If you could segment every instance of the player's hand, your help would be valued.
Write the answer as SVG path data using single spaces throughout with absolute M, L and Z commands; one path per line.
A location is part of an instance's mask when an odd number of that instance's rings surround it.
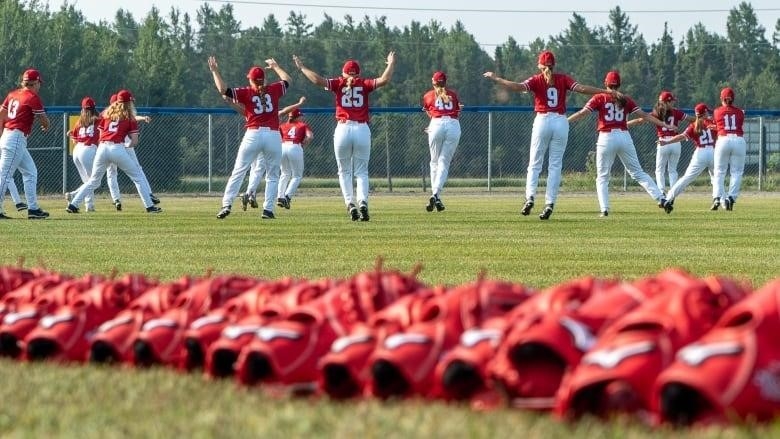
M 387 56 L 387 64 L 393 64 L 395 61 L 395 51 L 390 51 Z
M 218 66 L 216 58 L 213 56 L 209 56 L 208 61 L 209 71 L 214 72 L 218 71 Z
M 306 98 L 307 97 L 304 96 L 300 97 L 298 103 L 301 104 L 305 103 L 306 99 Z
M 488 71 L 483 73 L 483 77 L 487 78 L 488 79 L 493 79 L 497 77 L 494 72 L 490 71 Z
M 297 55 L 293 55 L 293 60 L 296 67 L 296 68 L 301 69 L 303 69 L 305 66 L 302 61 Z
M 273 69 L 277 67 L 278 67 L 278 63 L 276 62 L 274 58 L 270 58 L 265 60 L 266 64 L 267 64 L 267 68 Z
M 150 123 L 152 119 L 151 118 L 150 116 L 144 116 L 143 120 L 145 121 L 143 122 Z

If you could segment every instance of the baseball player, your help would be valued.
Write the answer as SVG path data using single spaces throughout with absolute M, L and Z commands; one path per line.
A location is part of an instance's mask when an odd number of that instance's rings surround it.
M 230 214 L 233 200 L 237 195 L 246 172 L 259 156 L 264 157 L 267 166 L 265 194 L 262 219 L 275 219 L 274 210 L 280 170 L 281 152 L 281 136 L 279 130 L 279 118 L 278 114 L 279 100 L 286 92 L 291 80 L 289 75 L 272 57 L 266 60 L 267 67 L 274 70 L 281 80 L 270 84 L 265 84 L 265 73 L 263 68 L 255 66 L 250 68 L 247 75 L 249 86 L 230 88 L 226 86 L 219 72 L 216 58 L 212 56 L 207 60 L 216 87 L 220 94 L 232 99 L 244 107 L 245 122 L 246 131 L 239 146 L 235 164 L 231 175 L 228 180 L 222 202 L 222 208 L 217 215 L 217 219 L 223 219 Z
M 288 112 L 288 120 L 280 126 L 280 130 L 283 142 L 282 147 L 281 176 L 278 192 L 277 205 L 286 209 L 290 209 L 291 198 L 295 195 L 302 179 L 304 168 L 304 147 L 310 143 L 314 136 L 311 128 L 302 117 L 302 113 L 298 107 L 306 100 L 302 97 L 297 106 Z
M 747 147 L 743 135 L 744 112 L 741 108 L 734 106 L 734 89 L 727 87 L 721 90 L 720 96 L 722 105 L 714 109 L 713 118 L 716 124 L 718 138 L 716 142 L 714 154 L 715 182 L 714 190 L 716 197 L 713 203 L 712 210 L 716 210 L 722 201 L 726 210 L 731 211 L 739 195 L 744 168 Z M 730 172 L 730 181 L 728 192 L 725 191 L 725 177 L 728 168 Z
M 136 162 L 127 151 L 138 143 L 138 125 L 136 120 L 132 94 L 127 90 L 120 90 L 117 94 L 117 100 L 102 115 L 98 125 L 99 135 L 99 143 L 89 180 L 78 189 L 65 210 L 69 213 L 79 213 L 78 205 L 99 186 L 109 164 L 113 163 L 127 174 L 135 184 L 147 212 L 152 213 L 160 213 L 162 209 L 154 205 L 147 187 L 142 183 L 143 172 Z M 131 138 L 129 145 L 125 144 L 125 137 Z
M 667 203 L 663 193 L 649 175 L 641 169 L 633 141 L 627 129 L 627 120 L 629 115 L 634 114 L 657 126 L 664 126 L 671 130 L 677 128 L 643 111 L 630 97 L 623 95 L 616 95 L 612 92 L 617 91 L 622 83 L 618 71 L 611 71 L 606 74 L 604 83 L 609 93 L 602 93 L 593 96 L 582 109 L 568 117 L 569 122 L 573 122 L 582 118 L 591 112 L 596 111 L 598 115 L 597 159 L 597 194 L 601 212 L 601 217 L 607 217 L 609 213 L 609 182 L 611 169 L 616 157 L 619 157 L 631 177 L 643 187 L 653 199 L 657 201 L 659 207 L 664 208 Z
M 672 186 L 667 194 L 667 202 L 665 206 L 665 211 L 670 214 L 675 199 L 688 185 L 706 169 L 709 173 L 713 188 L 713 196 L 714 200 L 718 195 L 715 191 L 714 168 L 714 154 L 713 150 L 717 136 L 717 132 L 714 122 L 708 116 L 710 111 L 705 103 L 700 103 L 695 106 L 695 119 L 682 134 L 660 139 L 658 143 L 662 146 L 688 139 L 694 143 L 695 149 L 685 174 Z
M 563 156 L 567 145 L 569 124 L 565 115 L 567 90 L 590 95 L 607 92 L 607 90 L 580 84 L 568 75 L 561 73 L 554 73 L 555 57 L 551 51 L 544 51 L 539 54 L 537 66 L 541 72 L 520 83 L 507 80 L 499 77 L 493 72 L 485 72 L 483 76 L 493 80 L 509 90 L 525 93 L 534 93 L 534 109 L 537 114 L 532 129 L 529 163 L 527 173 L 525 193 L 526 200 L 520 214 L 528 216 L 534 206 L 535 194 L 545 155 L 549 149 L 547 181 L 545 199 L 545 207 L 539 217 L 543 220 L 550 219 L 559 191 Z
M 14 179 L 11 176 L 6 183 L 7 190 L 12 200 L 15 204 L 16 211 L 22 211 L 27 209 L 28 207 L 26 203 L 22 202 L 21 197 Z M 6 216 L 4 210 L 3 212 L 2 203 L 0 203 L 0 219 L 10 219 L 10 217 Z
M 27 138 L 31 133 L 34 122 L 37 118 L 44 131 L 48 129 L 49 123 L 43 104 L 38 94 L 43 80 L 38 70 L 28 69 L 23 73 L 20 88 L 12 91 L 7 95 L 0 107 L 0 126 L 2 130 L 0 137 L 0 194 L 5 194 L 8 182 L 18 168 L 22 175 L 25 195 L 28 207 L 28 219 L 46 219 L 50 214 L 39 207 L 37 199 L 37 168 L 27 148 Z
M 100 115 L 96 110 L 94 100 L 88 96 L 82 99 L 81 106 L 81 112 L 77 122 L 69 134 L 75 143 L 73 151 L 73 161 L 81 178 L 82 183 L 86 183 L 90 177 L 97 148 L 99 136 L 97 126 L 100 119 Z M 90 212 L 95 210 L 94 197 L 94 193 L 88 193 L 85 197 L 86 210 Z M 74 193 L 69 192 L 65 195 L 69 202 Z
M 368 165 L 370 157 L 371 133 L 369 126 L 369 94 L 375 90 L 388 84 L 392 77 L 396 61 L 395 52 L 391 51 L 387 56 L 386 67 L 381 76 L 373 79 L 360 78 L 360 64 L 351 58 L 344 63 L 341 76 L 327 79 L 305 66 L 297 55 L 292 56 L 296 66 L 311 82 L 332 92 L 335 97 L 335 115 L 338 122 L 334 131 L 334 152 L 337 164 L 340 187 L 347 209 L 352 221 L 369 221 L 368 199 L 369 191 Z M 356 194 L 353 186 L 353 175 L 356 182 Z
M 456 92 L 446 87 L 447 77 L 443 71 L 436 71 L 432 77 L 432 83 L 433 89 L 425 93 L 422 98 L 422 107 L 431 119 L 426 129 L 431 160 L 430 159 L 431 196 L 425 210 L 431 212 L 435 209 L 440 212 L 446 208 L 440 198 L 440 194 L 448 178 L 451 161 L 458 146 L 461 134 L 461 128 L 458 118 L 462 105 Z
M 671 131 L 663 127 L 656 127 L 658 140 L 656 151 L 656 166 L 655 171 L 656 183 L 663 192 L 666 187 L 666 176 L 668 173 L 669 181 L 669 189 L 676 184 L 678 177 L 678 173 L 677 168 L 681 153 L 681 146 L 680 142 L 660 142 L 677 135 L 677 131 Z M 677 100 L 674 95 L 668 91 L 662 91 L 659 96 L 658 100 L 651 114 L 660 120 L 664 121 L 671 125 L 679 127 L 682 122 L 692 122 L 695 118 L 674 107 L 673 102 Z M 629 127 L 643 123 L 645 119 L 634 119 L 628 122 Z

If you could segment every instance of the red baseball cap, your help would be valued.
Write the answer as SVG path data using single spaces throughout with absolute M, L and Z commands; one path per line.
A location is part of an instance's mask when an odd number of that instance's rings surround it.
M 608 72 L 605 77 L 604 83 L 608 86 L 620 86 L 621 84 L 621 80 L 619 72 L 614 70 Z
M 658 100 L 661 102 L 668 102 L 675 101 L 676 99 L 674 95 L 671 92 L 667 91 L 662 91 L 659 96 Z
M 447 79 L 447 77 L 445 73 L 441 71 L 436 71 L 433 75 L 432 80 L 433 82 L 442 84 L 446 83 Z
M 297 108 L 295 108 L 288 113 L 288 118 L 292 119 L 295 118 L 296 118 L 302 115 L 301 111 Z
M 82 99 L 81 103 L 81 107 L 84 108 L 93 108 L 96 106 L 95 102 L 91 97 L 87 96 Z
M 721 90 L 720 94 L 720 98 L 723 99 L 729 98 L 733 101 L 735 94 L 733 89 L 729 87 L 726 87 Z
M 27 69 L 23 74 L 23 80 L 26 81 L 38 81 L 43 82 L 41 78 L 41 76 L 38 70 L 34 69 Z
M 116 100 L 119 102 L 129 102 L 134 100 L 134 98 L 130 91 L 124 89 L 119 91 L 116 95 Z
M 358 62 L 354 60 L 350 59 L 351 60 L 347 60 L 343 66 L 342 71 L 344 74 L 351 75 L 360 75 L 360 66 Z
M 117 94 L 115 93 L 110 96 L 109 103 L 112 104 L 116 102 L 117 100 Z
M 249 70 L 247 74 L 247 78 L 251 80 L 262 81 L 264 80 L 265 75 L 264 70 L 260 67 L 256 66 L 252 66 Z
M 695 107 L 695 114 L 698 116 L 702 116 L 706 114 L 708 112 L 710 112 L 710 108 L 704 103 L 698 103 Z
M 548 66 L 554 66 L 555 64 L 555 59 L 554 54 L 550 51 L 544 51 L 539 54 L 538 59 L 538 64 Z

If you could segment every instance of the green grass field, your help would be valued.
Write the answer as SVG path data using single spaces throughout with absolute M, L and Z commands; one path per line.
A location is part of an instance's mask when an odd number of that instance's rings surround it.
M 378 255 L 384 257 L 386 267 L 406 271 L 421 263 L 420 279 L 428 284 L 461 284 L 472 280 L 483 270 L 489 277 L 509 280 L 540 288 L 587 274 L 628 279 L 654 274 L 668 267 L 681 267 L 698 276 L 716 274 L 749 280 L 756 288 L 780 275 L 780 193 L 745 193 L 732 211 L 709 212 L 710 198 L 705 192 L 687 192 L 677 200 L 673 214 L 666 215 L 645 193 L 612 191 L 610 217 L 600 220 L 595 194 L 563 194 L 550 221 L 540 221 L 541 202 L 530 217 L 519 216 L 522 195 L 505 193 L 447 192 L 445 212 L 429 213 L 423 209 L 428 197 L 423 193 L 377 194 L 371 197 L 371 222 L 350 222 L 336 189 L 322 195 L 307 191 L 293 201 L 292 210 L 277 209 L 277 220 L 261 220 L 257 210 L 242 211 L 237 200 L 231 215 L 223 221 L 214 218 L 221 204 L 219 197 L 175 197 L 162 194 L 164 214 L 146 215 L 138 198 L 127 197 L 124 212 L 115 212 L 108 199 L 98 200 L 98 212 L 68 215 L 62 199 L 42 199 L 41 205 L 53 214 L 48 221 L 9 220 L 0 222 L 0 264 L 11 265 L 23 256 L 26 266 L 42 265 L 67 274 L 140 272 L 167 281 L 185 274 L 238 273 L 266 277 L 346 277 L 371 268 Z M 604 423 L 588 418 L 574 424 L 561 424 L 546 416 L 512 410 L 477 413 L 465 407 L 425 401 L 388 402 L 366 401 L 335 403 L 325 400 L 277 398 L 260 389 L 243 389 L 231 382 L 208 382 L 200 374 L 184 375 L 164 369 L 149 370 L 19 363 L 0 360 L 0 437 L 77 437 L 81 438 L 136 437 L 511 437 L 768 437 L 780 434 L 779 426 L 739 426 L 679 431 L 652 430 L 627 420 Z

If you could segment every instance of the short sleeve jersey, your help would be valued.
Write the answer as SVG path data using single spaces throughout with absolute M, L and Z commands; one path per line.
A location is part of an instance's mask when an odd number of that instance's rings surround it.
M 99 119 L 87 126 L 82 126 L 78 121 L 70 132 L 70 136 L 75 142 L 83 144 L 87 146 L 94 146 L 98 144 L 99 134 L 97 127 L 98 125 Z
M 585 106 L 589 111 L 598 111 L 598 120 L 597 131 L 606 132 L 616 129 L 627 130 L 627 123 L 628 115 L 640 110 L 640 109 L 632 99 L 625 95 L 625 105 L 621 108 L 611 94 L 601 93 L 595 95 L 589 100 Z
M 369 94 L 376 89 L 376 79 L 366 79 L 358 77 L 354 79 L 351 87 L 347 87 L 347 78 L 341 77 L 327 79 L 326 89 L 334 93 L 335 97 L 336 119 L 341 120 L 349 120 L 359 122 L 369 122 Z
M 102 117 L 98 125 L 99 135 L 99 142 L 115 143 L 124 144 L 126 136 L 139 132 L 138 125 L 135 119 L 133 118 L 116 121 Z
M 695 134 L 695 124 L 690 124 L 684 132 L 685 137 L 691 141 L 699 148 L 710 146 L 714 147 L 717 137 L 717 133 L 715 125 L 712 121 L 706 119 L 699 134 Z
M 281 124 L 280 129 L 283 142 L 289 142 L 302 145 L 303 140 L 306 136 L 307 132 L 311 132 L 311 129 L 306 122 L 300 121 L 293 122 L 286 122 Z
M 244 106 L 245 128 L 250 129 L 256 129 L 262 127 L 266 127 L 272 130 L 278 130 L 280 122 L 278 115 L 280 98 L 287 92 L 287 85 L 286 81 L 278 81 L 265 86 L 263 91 L 260 92 L 248 86 L 232 88 L 225 94 Z
M 7 117 L 4 123 L 4 128 L 21 130 L 26 136 L 31 133 L 35 116 L 45 114 L 45 110 L 42 102 L 39 96 L 34 91 L 24 88 L 20 88 L 9 93 L 3 102 L 1 108 L 7 111 Z
M 665 122 L 676 127 L 679 127 L 680 123 L 686 119 L 687 115 L 683 111 L 676 108 L 673 108 L 667 115 L 664 121 Z M 672 136 L 676 135 L 676 132 L 665 127 L 656 126 L 657 134 L 658 138 L 663 137 Z
M 544 75 L 540 73 L 529 78 L 522 82 L 529 91 L 533 93 L 534 97 L 534 111 L 538 113 L 547 113 L 551 112 L 564 114 L 566 110 L 566 99 L 567 91 L 574 89 L 578 83 L 574 79 L 567 75 L 562 73 L 553 73 L 553 85 L 548 85 Z
M 713 118 L 717 127 L 717 132 L 719 136 L 723 136 L 729 134 L 743 135 L 744 111 L 740 108 L 733 106 L 722 105 L 714 109 L 713 114 Z
M 460 111 L 460 102 L 457 93 L 449 89 L 445 89 L 446 94 L 449 98 L 449 102 L 445 102 L 441 97 L 437 95 L 435 90 L 431 90 L 424 94 L 422 101 L 423 110 L 432 118 L 447 116 L 454 118 L 458 118 Z

